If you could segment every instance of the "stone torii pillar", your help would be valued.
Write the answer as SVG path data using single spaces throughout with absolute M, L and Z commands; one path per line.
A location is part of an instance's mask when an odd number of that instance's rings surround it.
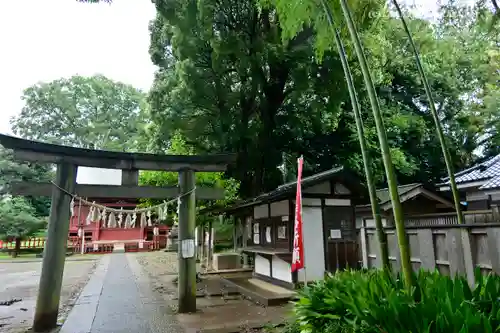
M 186 169 L 179 172 L 180 201 L 179 214 L 179 235 L 178 258 L 179 262 L 178 285 L 178 309 L 179 313 L 185 313 L 196 312 L 196 286 L 195 227 L 195 174 L 192 170 Z
M 52 190 L 51 205 L 48 228 L 47 239 L 45 244 L 42 268 L 33 327 L 34 332 L 43 332 L 54 328 L 57 321 L 64 268 L 69 227 L 70 211 L 70 204 L 71 198 L 64 190 L 70 193 L 74 193 L 76 182 L 77 166 L 64 163 L 57 166 L 55 185 Z

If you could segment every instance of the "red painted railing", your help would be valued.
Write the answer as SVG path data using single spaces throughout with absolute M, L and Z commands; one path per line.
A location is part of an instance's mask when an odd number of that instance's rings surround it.
M 138 252 L 159 250 L 166 247 L 166 236 L 155 236 L 152 241 L 144 241 L 142 248 L 140 248 L 138 242 L 125 243 L 125 252 Z M 109 253 L 113 251 L 114 245 L 113 243 L 102 243 L 94 245 L 91 240 L 87 240 L 84 246 L 84 253 Z M 34 237 L 23 241 L 22 240 L 20 249 L 44 249 L 46 238 Z M 76 236 L 68 236 L 67 247 L 68 251 L 76 253 L 81 253 L 81 238 Z M 15 249 L 15 242 L 10 242 L 0 241 L 0 249 L 7 250 L 11 250 Z
M 36 249 L 38 248 L 43 249 L 45 244 L 45 238 L 35 237 L 24 240 L 22 242 L 21 240 L 20 249 Z M 7 242 L 3 241 L 0 241 L 0 249 L 5 249 L 10 250 L 15 248 L 15 241 L 11 241 Z

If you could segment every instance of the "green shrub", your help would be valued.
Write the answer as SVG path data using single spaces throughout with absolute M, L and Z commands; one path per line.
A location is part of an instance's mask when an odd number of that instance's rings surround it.
M 323 281 L 310 284 L 300 292 L 300 299 L 295 303 L 294 311 L 302 332 L 351 332 L 418 333 L 423 332 L 435 333 L 468 332 L 500 332 L 500 277 L 495 275 L 483 276 L 476 272 L 477 288 L 471 289 L 464 277 L 451 278 L 435 272 L 420 271 L 415 278 L 415 285 L 411 292 L 406 291 L 400 277 L 391 276 L 382 271 L 344 271 L 328 277 Z

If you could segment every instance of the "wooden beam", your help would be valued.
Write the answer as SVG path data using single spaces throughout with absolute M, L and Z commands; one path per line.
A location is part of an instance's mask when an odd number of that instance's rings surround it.
M 119 185 L 97 185 L 77 184 L 75 190 L 76 194 L 81 197 L 94 198 L 112 198 L 123 199 L 127 198 L 160 199 L 168 199 L 177 197 L 180 192 L 179 187 L 159 187 L 147 186 Z M 11 183 L 11 194 L 23 196 L 51 196 L 53 184 L 49 183 L 17 182 Z M 219 200 L 224 198 L 224 189 L 219 188 L 197 187 L 195 194 L 197 200 Z
M 134 170 L 169 171 L 176 172 L 188 168 L 198 172 L 221 172 L 227 170 L 227 163 L 223 163 L 195 161 L 192 162 L 187 158 L 185 162 L 181 161 L 143 160 L 135 160 L 131 157 L 122 159 L 112 158 L 105 158 L 85 156 L 63 155 L 59 155 L 47 153 L 42 153 L 30 151 L 14 150 L 14 158 L 20 161 L 47 163 L 70 163 L 81 166 L 111 169 Z
M 22 139 L 6 135 L 0 134 L 0 144 L 6 148 L 14 150 L 14 157 L 22 161 L 59 164 L 62 163 L 70 163 L 78 166 L 82 166 L 128 170 L 143 170 L 176 171 L 184 170 L 187 168 L 194 171 L 201 171 L 212 172 L 225 171 L 228 164 L 235 162 L 236 158 L 236 154 L 194 155 L 166 155 L 139 153 L 131 153 L 86 149 L 50 144 Z

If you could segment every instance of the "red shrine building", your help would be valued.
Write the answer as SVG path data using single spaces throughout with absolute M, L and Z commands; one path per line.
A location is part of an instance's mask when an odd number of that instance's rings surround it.
M 93 198 L 82 198 L 89 202 L 112 209 L 123 210 L 125 214 L 114 214 L 122 215 L 119 222 L 112 226 L 108 222 L 108 215 L 103 217 L 102 211 L 78 199 L 73 200 L 71 212 L 68 246 L 76 252 L 88 253 L 93 252 L 103 252 L 122 251 L 129 252 L 153 250 L 166 247 L 166 237 L 169 227 L 162 225 L 158 225 L 150 220 L 146 226 L 139 224 L 140 216 L 134 217 L 135 226 L 126 225 L 123 221 L 126 217 L 126 212 L 130 212 L 135 209 L 139 202 L 139 198 L 122 198 L 97 197 Z M 78 167 L 77 178 L 77 184 L 96 185 L 122 185 L 122 170 L 85 167 Z

